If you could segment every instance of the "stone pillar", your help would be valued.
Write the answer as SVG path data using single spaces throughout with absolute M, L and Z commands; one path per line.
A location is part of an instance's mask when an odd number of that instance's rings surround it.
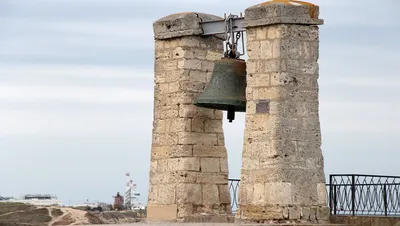
M 222 112 L 210 109 L 199 108 L 193 105 L 194 100 L 204 89 L 211 76 L 215 60 L 220 59 L 223 53 L 223 41 L 217 37 L 211 36 L 201 36 L 202 31 L 199 22 L 209 20 L 222 19 L 215 16 L 197 13 L 182 13 L 168 16 L 156 21 L 153 25 L 155 36 L 155 75 L 153 135 L 151 153 L 150 182 L 147 215 L 149 221 L 198 221 L 200 216 L 204 221 L 205 215 L 212 221 L 223 215 L 231 214 L 230 197 L 228 186 L 228 175 L 227 154 L 224 142 L 222 123 Z M 209 217 L 216 214 L 220 216 L 218 217 Z
M 329 216 L 326 200 L 325 181 L 323 157 L 321 150 L 321 136 L 319 116 L 318 85 L 318 52 L 319 38 L 318 25 L 324 24 L 322 20 L 318 19 L 319 11 L 318 6 L 288 4 L 272 2 L 267 2 L 245 9 L 245 24 L 247 36 L 247 46 L 249 58 L 247 64 L 247 104 L 241 178 L 239 197 L 240 208 L 236 217 L 242 221 L 264 222 L 269 223 L 286 222 L 311 222 L 326 223 Z

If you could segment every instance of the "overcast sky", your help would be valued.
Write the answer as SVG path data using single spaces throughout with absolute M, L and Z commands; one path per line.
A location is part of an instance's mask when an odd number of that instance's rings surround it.
M 118 191 L 124 191 L 125 172 L 130 172 L 143 196 L 142 201 L 147 202 L 148 174 L 150 153 L 153 105 L 153 37 L 152 22 L 172 13 L 194 11 L 219 15 L 243 12 L 246 8 L 263 1 L 257 0 L 205 0 L 199 1 L 181 0 L 0 0 L 0 195 L 17 196 L 27 193 L 54 193 L 66 204 L 78 202 L 86 199 L 112 202 L 112 197 Z M 382 0 L 378 2 L 370 0 L 314 0 L 320 7 L 320 17 L 326 21 L 320 30 L 320 109 L 326 175 L 333 173 L 356 173 L 400 175 L 400 75 L 400 2 L 396 0 Z M 230 178 L 239 178 L 244 124 L 244 114 L 239 114 L 233 124 L 224 123 L 226 143 L 229 155 Z

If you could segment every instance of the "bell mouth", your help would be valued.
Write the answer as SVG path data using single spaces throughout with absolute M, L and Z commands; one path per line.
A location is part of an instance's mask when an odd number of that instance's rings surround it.
M 231 102 L 233 101 L 228 101 L 224 102 L 224 104 L 219 103 L 210 101 L 206 103 L 199 102 L 195 102 L 194 105 L 198 107 L 200 107 L 212 109 L 227 111 L 232 110 L 236 112 L 245 112 L 246 110 L 246 102 L 244 101 L 237 101 L 236 99 L 235 103 L 230 104 L 226 104 L 226 102 Z

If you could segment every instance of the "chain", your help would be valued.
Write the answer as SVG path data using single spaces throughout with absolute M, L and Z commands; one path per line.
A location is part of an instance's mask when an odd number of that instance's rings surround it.
M 226 21 L 226 51 L 224 54 L 225 57 L 232 58 L 238 58 L 240 55 L 237 51 L 238 42 L 241 37 L 241 32 L 237 32 L 236 35 L 236 37 L 231 37 L 234 35 L 232 31 L 232 18 L 234 18 L 233 14 L 232 16 L 231 14 Z M 232 44 L 231 42 L 232 40 Z

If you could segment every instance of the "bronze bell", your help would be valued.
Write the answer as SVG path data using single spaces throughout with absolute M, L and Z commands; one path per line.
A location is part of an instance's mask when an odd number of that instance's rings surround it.
M 201 95 L 195 100 L 194 105 L 201 107 L 228 111 L 227 117 L 230 123 L 235 117 L 235 112 L 246 112 L 246 64 L 244 60 L 232 58 L 222 58 L 216 62 L 210 82 Z

